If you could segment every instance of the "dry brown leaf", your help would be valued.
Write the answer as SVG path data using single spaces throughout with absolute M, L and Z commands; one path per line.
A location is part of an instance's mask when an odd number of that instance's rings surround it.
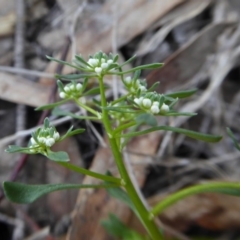
M 187 21 L 193 18 L 199 14 L 206 8 L 208 7 L 212 0 L 197 0 L 193 1 L 188 1 L 175 8 L 161 19 L 157 25 L 158 28 L 162 23 L 166 23 L 150 38 L 150 40 L 148 36 L 146 39 L 143 39 L 139 46 L 136 50 L 136 54 L 139 56 L 146 54 L 153 51 L 159 46 L 170 31 L 175 27 L 186 21 Z
M 117 47 L 120 47 L 132 39 L 146 30 L 150 25 L 170 11 L 172 8 L 185 1 L 186 0 L 171 0 L 167 1 L 163 0 L 155 0 L 151 1 L 139 0 L 131 1 L 125 0 L 116 2 L 111 0 L 106 2 L 98 13 L 85 18 L 83 23 L 80 25 L 82 26 L 77 32 L 76 40 L 77 44 L 77 53 L 81 54 L 85 57 L 100 50 L 107 52 L 111 51 L 112 46 L 113 22 L 117 19 L 117 32 L 116 41 Z M 51 62 L 47 68 L 46 71 L 50 73 L 54 73 L 56 66 L 56 62 Z M 74 71 L 69 67 L 64 66 L 63 72 L 64 74 Z M 113 4 L 117 4 L 117 16 L 113 9 Z M 41 82 L 49 82 L 49 79 L 42 78 Z M 71 60 L 71 55 L 69 50 L 68 60 Z M 55 57 L 59 59 L 59 56 Z
M 180 231 L 184 231 L 189 229 L 193 225 L 197 225 L 206 229 L 211 230 L 217 231 L 221 231 L 240 228 L 240 220 L 239 216 L 240 206 L 239 198 L 237 197 L 222 194 L 214 193 L 205 193 L 203 194 L 193 195 L 178 202 L 164 211 L 159 218 L 165 223 Z M 163 199 L 165 196 L 157 195 L 150 199 L 149 198 L 149 203 L 153 206 Z
M 159 91 L 163 92 L 171 88 L 182 85 L 190 80 L 201 68 L 209 56 L 215 52 L 217 41 L 218 36 L 228 27 L 236 25 L 235 23 L 221 23 L 209 25 L 200 32 L 191 40 L 167 59 L 163 68 L 153 71 L 147 78 L 151 86 L 156 80 L 161 83 L 158 89 Z
M 25 79 L 22 77 L 15 75 L 4 73 L 0 73 L 0 98 L 12 102 L 24 104 L 30 106 L 37 107 L 48 103 L 48 99 L 50 95 L 51 91 L 51 87 L 44 86 L 38 83 L 35 83 Z

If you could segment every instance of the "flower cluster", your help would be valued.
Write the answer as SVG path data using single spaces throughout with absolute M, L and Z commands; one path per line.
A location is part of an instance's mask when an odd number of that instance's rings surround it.
M 101 52 L 98 53 L 93 56 L 90 56 L 89 60 L 87 61 L 88 67 L 88 68 L 99 75 L 101 75 L 109 71 L 110 70 L 114 70 L 114 68 L 118 66 L 117 62 L 117 58 L 114 58 L 112 54 L 109 54 L 109 56 Z
M 38 128 L 36 132 L 33 133 L 29 143 L 30 152 L 33 153 L 45 153 L 47 148 L 49 148 L 55 144 L 56 142 L 60 140 L 60 136 L 58 132 L 56 130 L 54 126 L 50 126 L 49 123 L 48 119 L 46 119 L 44 123 L 44 127 L 42 128 Z
M 170 110 L 168 105 L 163 102 L 162 104 L 160 100 L 161 99 L 151 99 L 150 97 L 144 96 L 146 97 L 142 97 L 136 98 L 134 99 L 134 103 L 136 104 L 142 109 L 155 115 L 156 114 L 162 113 L 166 113 Z
M 123 81 L 123 82 L 125 86 L 128 90 L 130 93 L 135 94 L 139 91 L 142 92 L 146 92 L 147 90 L 146 85 L 146 81 L 135 78 L 135 79 L 130 77 L 129 75 L 128 77 L 126 77 Z
M 68 84 L 62 88 L 60 90 L 59 94 L 60 98 L 64 99 L 73 98 L 79 98 L 81 96 L 82 90 L 82 84 L 80 83 L 76 83 L 74 80 L 73 82 Z

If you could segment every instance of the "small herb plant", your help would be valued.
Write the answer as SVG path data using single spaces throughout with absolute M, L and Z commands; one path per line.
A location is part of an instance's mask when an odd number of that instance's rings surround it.
M 55 114 L 62 115 L 67 115 L 77 119 L 83 119 L 101 122 L 105 129 L 109 143 L 120 177 L 116 177 L 109 174 L 105 175 L 82 168 L 69 163 L 70 160 L 66 152 L 54 152 L 50 149 L 55 143 L 61 141 L 67 137 L 82 133 L 85 129 L 76 129 L 70 128 L 65 135 L 60 136 L 55 127 L 50 124 L 48 118 L 45 119 L 43 127 L 39 128 L 33 133 L 31 138 L 27 147 L 9 146 L 6 151 L 10 153 L 19 152 L 30 154 L 41 154 L 61 165 L 73 171 L 93 177 L 102 180 L 102 184 L 94 185 L 70 184 L 28 185 L 19 183 L 7 182 L 3 183 L 5 194 L 10 200 L 19 203 L 31 203 L 39 197 L 53 191 L 74 188 L 107 188 L 110 194 L 122 200 L 131 207 L 144 226 L 148 234 L 147 236 L 142 236 L 131 230 L 127 231 L 127 234 L 138 236 L 133 239 L 150 239 L 159 240 L 164 239 L 162 232 L 156 224 L 154 219 L 165 209 L 181 199 L 190 195 L 202 192 L 218 192 L 236 195 L 240 195 L 240 183 L 235 183 L 215 182 L 191 187 L 172 194 L 160 202 L 150 210 L 146 208 L 138 194 L 131 180 L 123 160 L 122 152 L 131 138 L 149 133 L 155 131 L 170 131 L 182 134 L 195 139 L 213 143 L 220 141 L 221 137 L 169 126 L 158 126 L 155 117 L 182 116 L 192 116 L 196 115 L 195 113 L 183 112 L 178 112 L 174 110 L 174 106 L 180 98 L 184 98 L 189 97 L 197 91 L 195 89 L 167 94 L 160 94 L 154 91 L 158 84 L 148 87 L 146 81 L 140 78 L 141 70 L 160 68 L 163 64 L 157 63 L 139 66 L 126 71 L 124 71 L 124 66 L 135 58 L 133 57 L 122 64 L 118 64 L 118 55 L 108 54 L 99 52 L 85 60 L 81 55 L 76 55 L 72 63 L 67 62 L 48 57 L 50 60 L 73 67 L 80 74 L 57 75 L 60 101 L 37 108 L 39 110 L 54 109 Z M 106 86 L 104 82 L 104 77 L 108 75 L 117 75 L 122 82 L 126 90 L 126 94 L 122 95 L 118 99 L 110 101 L 106 98 Z M 81 108 L 85 110 L 86 115 L 79 115 L 68 112 L 63 112 L 57 107 L 68 101 L 73 101 Z M 97 87 L 89 88 L 91 79 L 97 79 Z M 101 97 L 100 101 L 93 98 L 98 93 Z M 110 220 L 118 221 L 114 216 L 110 216 Z M 109 222 L 105 222 L 105 225 L 112 226 Z M 140 128 L 145 125 L 144 131 Z M 64 85 L 63 81 L 69 82 Z

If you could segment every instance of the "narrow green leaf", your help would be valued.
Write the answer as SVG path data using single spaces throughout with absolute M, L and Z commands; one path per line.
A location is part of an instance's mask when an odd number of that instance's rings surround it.
M 193 186 L 179 191 L 175 193 L 164 199 L 154 207 L 153 208 L 151 212 L 152 212 L 154 216 L 155 216 L 161 213 L 167 208 L 174 204 L 180 200 L 185 198 L 191 195 L 197 194 L 205 192 L 216 192 L 230 195 L 239 196 L 240 196 L 240 183 L 224 182 L 213 182 L 215 183 L 209 182 L 211 183 L 206 183 L 201 185 Z
M 138 80 L 140 76 L 141 72 L 141 70 L 137 70 L 137 72 L 136 70 L 133 76 L 134 81 L 136 82 L 136 80 Z
M 37 108 L 34 109 L 37 111 L 42 110 L 46 110 L 51 109 L 58 106 L 62 105 L 62 104 L 67 102 L 68 101 L 70 100 L 68 99 L 63 99 L 63 100 L 53 103 L 41 106 Z
M 149 129 L 137 132 L 124 134 L 119 136 L 120 137 L 132 137 L 141 135 L 156 131 L 161 130 L 170 131 L 186 135 L 186 136 L 199 140 L 207 142 L 217 142 L 221 140 L 222 138 L 222 136 L 210 135 L 188 130 L 185 129 L 168 126 L 157 126 L 159 127 L 154 127 Z
M 111 236 L 119 238 L 123 240 L 146 240 L 150 238 L 141 235 L 137 232 L 130 228 L 128 226 L 121 222 L 119 218 L 112 214 L 110 214 L 109 217 L 109 219 L 101 221 L 101 224 L 105 229 Z
M 76 129 L 68 133 L 67 136 L 68 137 L 82 133 L 86 130 L 84 129 L 79 129 L 81 128 L 77 129 Z
M 81 116 L 78 115 L 67 111 L 65 111 L 57 107 L 53 109 L 51 113 L 53 114 L 51 115 L 58 116 L 70 116 L 70 117 L 79 119 Z
M 155 82 L 147 91 L 147 92 L 151 92 L 155 90 L 158 86 L 160 83 L 161 82 Z
M 174 98 L 181 98 L 179 99 L 183 98 L 186 98 L 191 96 L 196 93 L 198 89 L 191 89 L 189 90 L 176 92 L 165 94 L 166 96 Z
M 55 152 L 54 152 L 49 149 L 48 148 L 47 154 L 46 156 L 51 160 L 59 162 L 67 162 L 69 161 L 69 157 L 67 153 L 63 151 Z
M 62 190 L 71 189 L 92 188 L 110 188 L 115 186 L 117 185 L 111 184 L 87 185 L 79 184 L 58 184 L 30 185 L 18 183 L 10 182 L 4 182 L 3 185 L 4 191 L 7 198 L 12 201 L 18 203 L 25 204 L 34 202 L 35 200 L 44 195 L 55 191 Z
M 111 196 L 123 202 L 124 203 L 134 211 L 136 212 L 135 207 L 128 195 L 125 191 L 118 187 L 114 188 L 111 188 L 107 189 L 107 191 L 109 194 Z
M 126 107 L 101 107 L 103 108 L 110 111 L 113 111 L 125 113 L 134 113 L 137 111 L 126 109 L 124 108 Z
M 84 93 L 83 96 L 87 96 L 92 95 L 100 94 L 100 88 L 98 87 L 94 87 L 96 88 L 92 88 Z M 109 88 L 106 86 L 104 86 L 105 91 L 107 89 Z
M 240 151 L 240 146 L 238 142 L 230 128 L 227 128 L 227 132 L 229 136 L 230 136 L 233 141 L 235 147 Z
M 68 62 L 53 58 L 54 57 L 46 56 L 46 58 L 52 61 L 54 61 L 58 63 L 72 67 L 76 69 L 78 69 L 78 67 L 72 64 L 71 64 Z
M 135 55 L 130 58 L 125 62 L 121 65 L 119 66 L 122 67 L 131 62 L 136 58 L 136 55 Z
M 84 60 L 84 58 L 83 58 L 79 55 L 75 55 L 75 59 L 76 59 L 80 62 L 89 67 L 92 67 L 89 63 Z
M 196 116 L 197 114 L 197 113 L 183 112 L 168 112 L 160 115 L 169 116 L 191 116 L 189 117 L 193 116 Z
M 131 69 L 127 71 L 120 73 L 123 74 L 124 74 L 132 72 L 139 70 L 148 69 L 154 69 L 162 67 L 164 64 L 162 63 L 154 63 L 152 64 L 148 64 L 139 66 Z
M 85 73 L 81 74 L 72 74 L 62 75 L 56 74 L 56 78 L 63 80 L 77 80 L 83 78 L 90 77 L 94 77 L 98 76 L 94 73 L 90 74 L 92 73 Z
M 62 166 L 67 168 L 75 172 L 83 174 L 99 179 L 103 180 L 103 181 L 115 183 L 119 185 L 121 184 L 121 179 L 112 176 L 106 175 L 105 175 L 95 172 L 89 170 L 84 168 L 79 167 L 70 163 L 64 162 L 58 162 L 58 164 L 62 165 Z

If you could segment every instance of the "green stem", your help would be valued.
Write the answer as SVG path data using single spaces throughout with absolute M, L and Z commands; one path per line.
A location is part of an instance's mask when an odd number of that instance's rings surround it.
M 84 109 L 87 110 L 87 111 L 92 113 L 93 115 L 97 116 L 98 120 L 99 119 L 100 113 L 89 107 L 82 103 L 76 98 L 74 98 L 75 101 L 78 105 L 79 106 Z
M 124 182 L 124 186 L 138 213 L 138 215 L 140 219 L 144 225 L 149 234 L 153 240 L 161 240 L 163 239 L 162 235 L 159 230 L 153 219 L 150 219 L 150 213 L 145 207 L 138 195 L 130 178 L 126 168 L 123 161 L 122 156 L 118 148 L 116 139 L 114 138 L 113 137 L 113 132 L 109 117 L 108 111 L 103 107 L 107 107 L 107 103 L 105 94 L 103 81 L 103 77 L 99 76 L 99 83 L 101 96 L 102 112 L 102 120 L 107 133 L 109 138 L 109 142 L 115 161 L 121 176 Z
M 121 125 L 118 127 L 113 131 L 113 135 L 116 136 L 114 135 L 126 129 L 135 125 L 136 125 L 136 122 L 134 121 L 130 121 L 132 122 L 129 122 L 125 124 Z
M 120 187 L 121 183 L 121 179 L 114 177 L 101 174 L 88 170 L 66 162 L 57 162 L 58 164 L 67 168 L 73 171 L 90 176 L 95 178 L 100 179 L 104 181 L 115 183 L 117 183 Z
M 128 93 L 128 94 L 121 97 L 111 102 L 111 104 L 112 106 L 119 102 L 120 102 L 126 99 L 127 97 L 131 95 L 131 93 Z
M 215 182 L 213 183 L 209 183 L 195 186 L 184 189 L 173 194 L 163 200 L 154 207 L 151 211 L 151 213 L 155 216 L 159 215 L 161 213 L 167 208 L 178 201 L 191 195 L 192 195 L 205 192 L 218 192 L 233 195 L 238 195 L 239 197 L 240 187 L 240 183 L 219 182 Z

